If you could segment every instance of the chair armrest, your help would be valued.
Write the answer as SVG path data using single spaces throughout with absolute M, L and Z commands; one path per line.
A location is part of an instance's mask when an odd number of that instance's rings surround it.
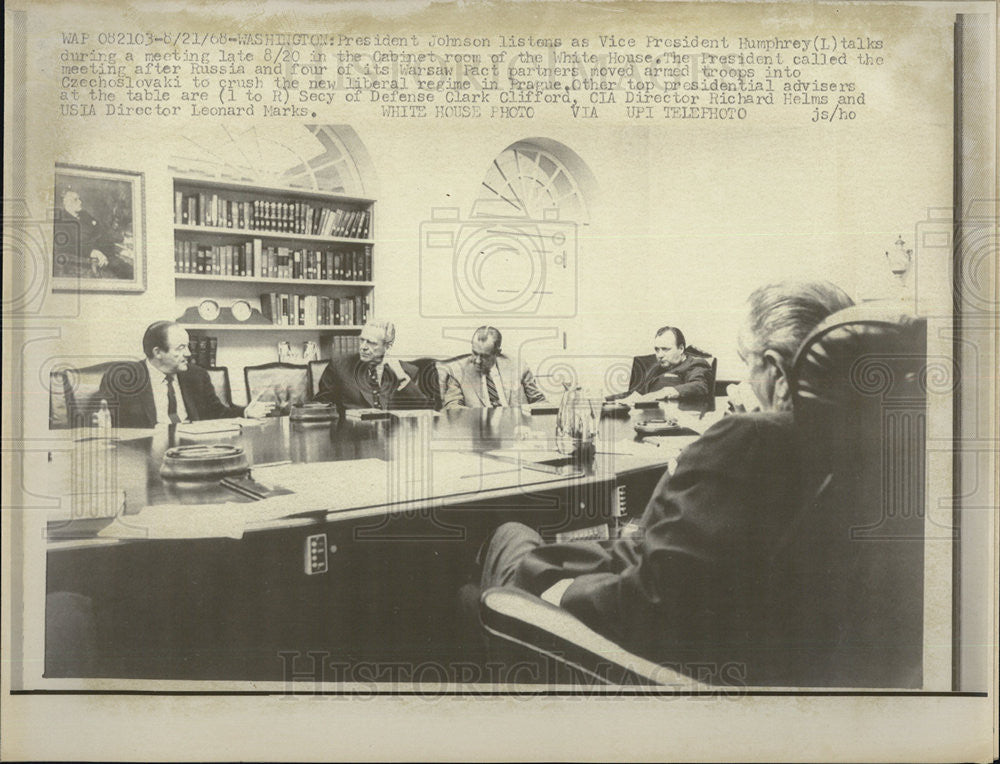
M 711 689 L 672 668 L 659 665 L 631 653 L 591 629 L 570 613 L 520 589 L 509 587 L 487 589 L 480 598 L 480 618 L 485 629 L 491 635 L 561 662 L 587 677 L 612 685 L 650 685 L 689 689 Z

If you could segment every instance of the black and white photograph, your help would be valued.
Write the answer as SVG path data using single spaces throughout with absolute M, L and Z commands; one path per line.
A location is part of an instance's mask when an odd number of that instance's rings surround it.
M 55 211 L 52 236 L 53 244 L 52 286 L 54 290 L 141 292 L 145 290 L 145 257 L 142 212 L 143 190 L 141 173 L 134 173 L 56 165 L 55 180 Z
M 276 9 L 248 2 L 172 9 L 150 2 L 7 6 L 5 56 L 3 672 L 4 760 L 755 760 L 989 761 L 996 758 L 997 363 L 996 8 L 991 2 L 622 2 L 370 3 L 292 1 Z

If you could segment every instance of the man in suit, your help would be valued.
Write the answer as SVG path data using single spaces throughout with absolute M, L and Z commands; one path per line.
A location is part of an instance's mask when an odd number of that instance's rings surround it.
M 664 326 L 657 331 L 654 341 L 654 355 L 636 357 L 628 392 L 625 396 L 612 396 L 632 405 L 636 403 L 707 396 L 711 395 L 713 379 L 711 363 L 707 358 L 689 353 L 683 332 L 676 327 Z
M 266 416 L 274 406 L 273 402 L 255 401 L 246 407 L 227 406 L 220 401 L 205 370 L 189 362 L 190 356 L 188 332 L 173 321 L 158 321 L 148 326 L 143 337 L 144 360 L 117 364 L 106 371 L 100 383 L 99 397 L 108 402 L 113 426 L 146 428 L 179 422 L 245 416 L 254 418 Z
M 413 365 L 385 357 L 395 340 L 397 330 L 392 322 L 368 321 L 360 333 L 359 352 L 333 359 L 321 377 L 316 401 L 334 403 L 339 410 L 369 408 L 386 410 L 392 408 L 433 408 L 432 402 L 421 394 L 417 385 L 410 382 L 417 377 L 417 370 Z
M 56 276 L 107 278 L 130 280 L 134 277 L 134 266 L 119 254 L 116 238 L 108 227 L 83 208 L 83 204 L 79 192 L 67 186 L 61 193 L 61 209 L 54 224 L 56 233 L 54 243 L 56 260 L 54 272 Z
M 545 397 L 538 389 L 530 369 L 523 365 L 519 366 L 501 351 L 502 334 L 495 327 L 484 326 L 477 329 L 473 335 L 470 356 L 454 363 L 447 373 L 443 398 L 443 409 L 452 409 L 465 407 L 480 408 L 491 408 L 516 406 L 544 401 Z
M 769 657 L 765 648 L 768 624 L 781 614 L 769 613 L 766 585 L 769 558 L 800 508 L 798 451 L 793 434 L 788 374 L 794 355 L 805 336 L 826 316 L 853 304 L 847 295 L 829 282 L 772 285 L 756 290 L 749 299 L 749 317 L 739 340 L 740 355 L 747 364 L 749 384 L 762 406 L 763 412 L 726 416 L 682 452 L 672 473 L 664 474 L 644 512 L 638 533 L 612 541 L 545 544 L 535 531 L 516 522 L 498 528 L 485 551 L 481 587 L 504 585 L 518 586 L 568 610 L 593 629 L 653 661 L 686 663 L 734 661 L 746 666 L 748 682 L 766 674 Z

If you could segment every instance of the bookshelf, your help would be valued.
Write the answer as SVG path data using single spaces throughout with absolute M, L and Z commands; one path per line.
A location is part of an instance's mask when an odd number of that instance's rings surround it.
M 174 284 L 181 325 L 196 332 L 260 332 L 267 343 L 281 333 L 313 333 L 327 345 L 332 335 L 357 333 L 372 310 L 374 291 L 374 200 L 317 191 L 175 176 L 173 186 Z M 206 301 L 215 303 L 221 311 L 204 310 L 198 311 Z

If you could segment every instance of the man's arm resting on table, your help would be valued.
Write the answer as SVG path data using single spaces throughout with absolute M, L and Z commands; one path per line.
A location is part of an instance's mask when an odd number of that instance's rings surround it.
M 622 400 L 626 403 L 633 405 L 637 403 L 649 403 L 679 398 L 678 389 L 673 387 L 665 387 L 646 394 L 632 393 L 625 396 Z

